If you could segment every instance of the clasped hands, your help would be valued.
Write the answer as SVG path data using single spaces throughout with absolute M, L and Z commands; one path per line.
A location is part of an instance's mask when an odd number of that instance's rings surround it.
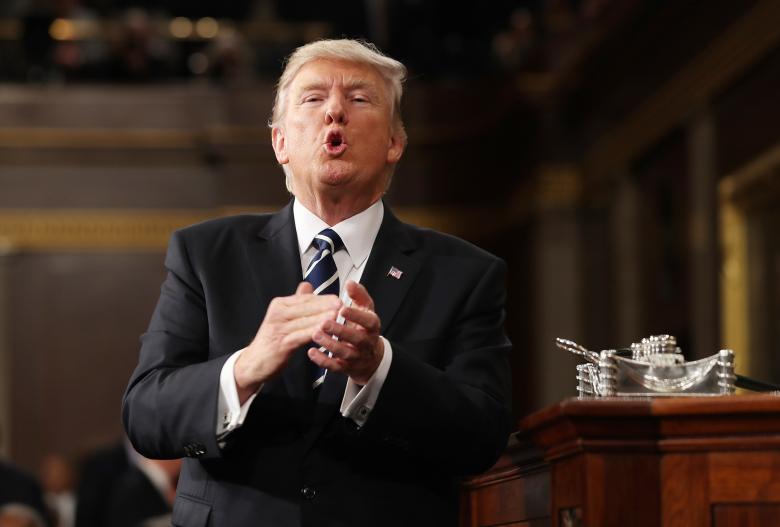
M 319 366 L 331 371 L 344 373 L 357 384 L 363 385 L 368 382 L 382 360 L 384 349 L 382 340 L 379 336 L 381 325 L 380 319 L 374 311 L 374 302 L 363 285 L 350 280 L 345 285 L 347 293 L 352 300 L 352 306 L 345 306 L 336 295 L 314 295 L 312 286 L 307 282 L 301 282 L 292 296 L 273 298 L 254 340 L 243 352 L 235 363 L 234 374 L 241 404 L 265 382 L 281 372 L 295 350 L 304 345 L 313 342 L 331 352 L 332 357 L 313 346 L 308 351 L 308 358 Z M 335 321 L 340 314 L 344 319 L 344 325 Z

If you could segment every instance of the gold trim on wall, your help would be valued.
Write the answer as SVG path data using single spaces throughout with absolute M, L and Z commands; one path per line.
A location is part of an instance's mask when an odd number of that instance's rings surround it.
M 763 372 L 758 371 L 761 362 L 756 355 L 755 343 L 751 342 L 751 291 L 749 277 L 750 254 L 748 225 L 751 212 L 767 205 L 780 196 L 780 143 L 748 164 L 723 178 L 718 185 L 720 205 L 720 241 L 722 250 L 721 295 L 722 341 L 726 346 L 739 352 L 738 371 L 761 378 Z
M 166 248 L 171 233 L 177 229 L 212 218 L 244 213 L 259 213 L 277 211 L 280 206 L 239 207 L 232 206 L 212 209 L 177 210 L 161 209 L 118 210 L 114 209 L 0 209 L 0 252 L 119 251 L 161 251 Z M 393 207 L 394 211 L 403 221 L 476 240 L 504 225 L 504 214 L 502 210 L 480 208 L 411 207 Z
M 506 225 L 511 221 L 521 221 L 538 214 L 553 212 L 564 212 L 576 210 L 582 199 L 584 191 L 584 184 L 583 173 L 577 165 L 564 163 L 544 163 L 537 167 L 533 177 L 524 179 L 515 189 L 509 207 L 509 211 L 504 219 Z
M 749 209 L 757 207 L 780 196 L 780 143 L 742 168 L 724 178 L 721 182 L 719 188 L 721 199 L 734 204 L 743 209 Z
M 171 233 L 175 230 L 210 218 L 226 215 L 225 210 L 115 210 L 36 209 L 0 209 L 0 245 L 14 251 L 57 251 L 146 250 L 159 251 L 166 247 Z
M 140 128 L 133 129 L 121 128 L 69 128 L 47 127 L 0 127 L 0 148 L 4 148 L 119 149 L 190 149 L 204 145 L 238 145 L 269 144 L 271 134 L 265 126 L 210 126 L 195 130 Z
M 738 354 L 739 360 L 735 362 L 736 370 L 740 373 L 752 376 L 756 375 L 752 368 L 753 364 L 749 330 L 748 303 L 748 258 L 746 218 L 744 211 L 727 200 L 721 202 L 720 219 L 720 231 L 722 254 L 722 270 L 720 277 L 722 334 L 721 339 L 723 348 L 734 349 Z

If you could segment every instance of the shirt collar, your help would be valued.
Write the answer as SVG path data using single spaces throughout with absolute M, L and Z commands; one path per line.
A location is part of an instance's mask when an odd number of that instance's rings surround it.
M 331 228 L 340 236 L 355 268 L 363 264 L 370 252 L 382 222 L 384 211 L 382 200 L 379 200 L 363 211 L 342 221 L 334 226 L 330 226 L 295 199 L 293 205 L 293 214 L 301 257 L 310 248 L 314 236 L 326 228 Z

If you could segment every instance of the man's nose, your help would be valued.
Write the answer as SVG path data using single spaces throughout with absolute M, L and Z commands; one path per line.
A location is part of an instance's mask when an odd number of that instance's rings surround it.
M 331 97 L 328 101 L 326 109 L 326 123 L 329 124 L 335 123 L 340 124 L 347 124 L 348 119 L 344 104 L 339 98 Z

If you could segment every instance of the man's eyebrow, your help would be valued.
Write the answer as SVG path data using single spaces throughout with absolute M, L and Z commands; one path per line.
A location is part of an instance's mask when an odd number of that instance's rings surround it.
M 310 91 L 319 90 L 323 90 L 327 89 L 326 83 L 322 82 L 314 82 L 301 86 L 298 90 L 299 93 Z
M 370 91 L 376 91 L 375 86 L 371 83 L 367 81 L 359 79 L 355 79 L 346 82 L 345 87 L 350 90 L 362 89 L 366 89 Z
M 346 91 L 364 90 L 368 91 L 371 95 L 379 96 L 381 92 L 374 83 L 361 79 L 351 79 L 344 82 Z M 297 94 L 302 94 L 314 91 L 327 91 L 331 87 L 329 83 L 321 81 L 313 81 L 309 83 L 301 86 L 296 91 Z

